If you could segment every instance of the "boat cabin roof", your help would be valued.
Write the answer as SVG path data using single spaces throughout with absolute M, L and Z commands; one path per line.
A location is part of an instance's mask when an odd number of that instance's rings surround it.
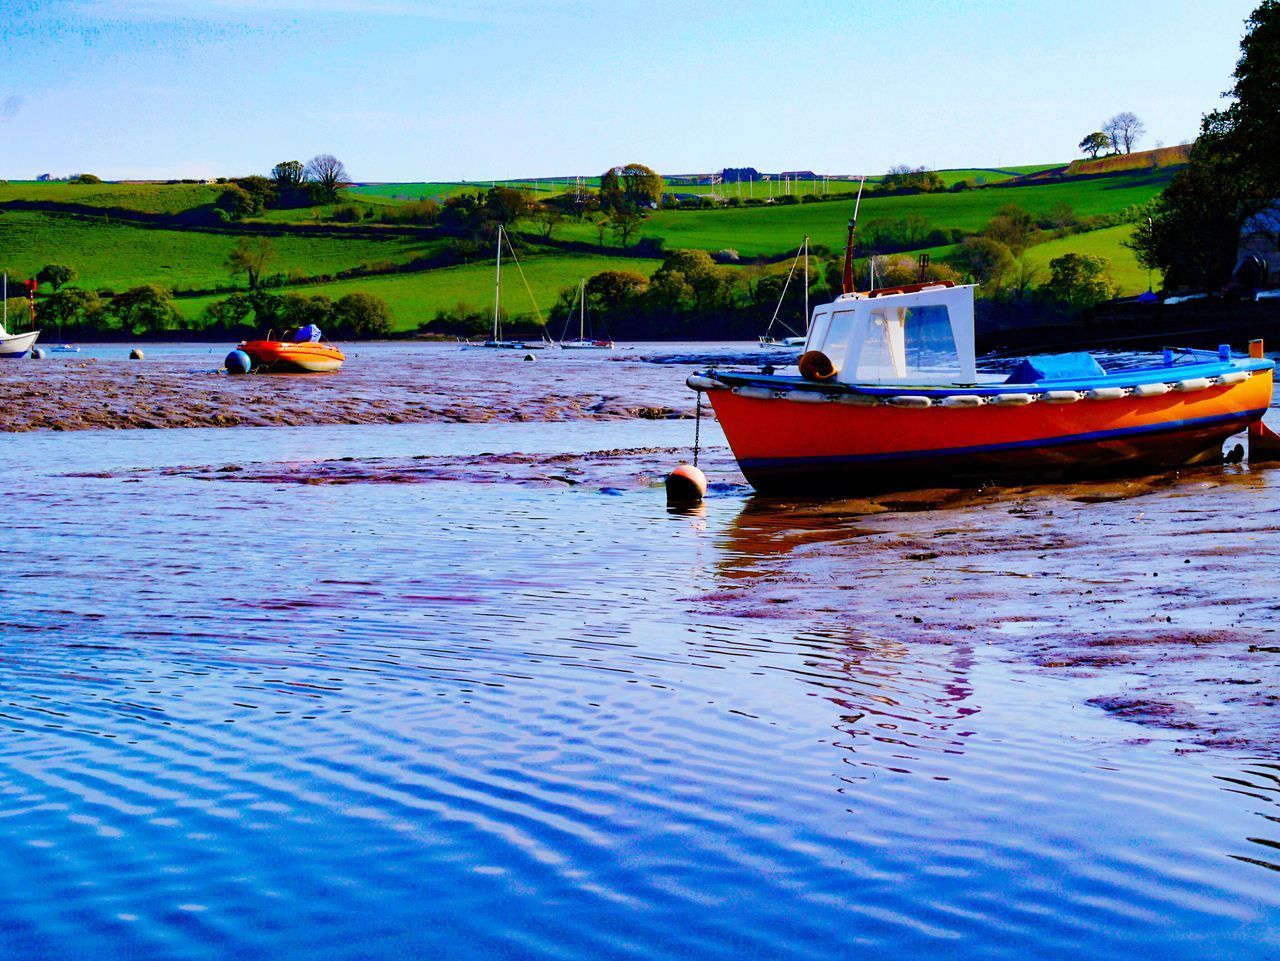
M 886 384 L 973 383 L 977 381 L 974 329 L 973 285 L 956 285 L 946 281 L 915 284 L 875 291 L 844 294 L 814 310 L 806 349 L 824 352 L 836 368 L 835 381 L 842 383 Z

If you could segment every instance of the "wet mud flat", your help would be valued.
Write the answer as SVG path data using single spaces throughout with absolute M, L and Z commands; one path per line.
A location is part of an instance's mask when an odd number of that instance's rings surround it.
M 854 624 L 869 635 L 924 643 L 974 645 L 1007 652 L 1008 662 L 1084 683 L 1084 706 L 1113 714 L 1148 731 L 1175 738 L 1186 749 L 1210 748 L 1250 754 L 1280 749 L 1280 468 L 1214 467 L 1131 480 L 963 491 L 922 491 L 865 501 L 814 503 L 751 500 L 727 530 L 732 586 L 702 598 L 713 610 L 762 619 L 790 617 L 800 608 L 831 624 Z
M 639 353 L 579 358 L 569 352 L 540 351 L 528 362 L 521 351 L 460 350 L 452 345 L 374 344 L 350 349 L 343 370 L 332 374 L 253 374 L 234 378 L 218 370 L 227 348 L 215 348 L 196 360 L 63 359 L 7 363 L 0 370 L 0 431 L 367 424 L 435 422 L 550 421 L 582 419 L 683 418 L 694 414 L 694 394 L 683 385 L 689 364 L 647 362 Z
M 750 495 L 714 425 L 703 424 L 701 462 L 715 486 L 699 507 L 669 510 L 659 478 L 690 451 L 691 422 L 581 419 L 557 423 L 435 423 L 226 430 L 27 432 L 0 444 L 0 470 L 25 499 L 0 545 L 0 661 L 6 667 L 0 745 L 1 956 L 154 957 L 825 958 L 833 954 L 966 958 L 1270 958 L 1277 952 L 1279 787 L 1271 709 L 1277 473 L 1240 466 L 1104 484 L 923 491 L 864 500 L 783 500 Z
M 742 505 L 724 529 L 721 589 L 695 598 L 695 609 L 752 620 L 814 622 L 889 641 L 953 645 L 981 644 L 1039 672 L 1082 680 L 1091 692 L 1082 704 L 1144 727 L 1175 738 L 1186 748 L 1250 752 L 1280 750 L 1280 535 L 1280 468 L 1211 467 L 1134 479 L 983 489 L 930 489 L 851 500 L 806 501 L 754 496 L 724 446 L 704 450 L 700 463 L 711 480 L 708 504 L 687 511 L 696 518 Z M 688 448 L 654 447 L 553 454 L 485 453 L 470 456 L 350 457 L 291 463 L 253 462 L 164 468 L 159 474 L 211 482 L 287 485 L 415 484 L 452 483 L 562 489 L 617 496 L 659 486 L 673 465 L 689 458 Z M 146 471 L 97 475 L 134 480 Z
M 534 488 L 579 488 L 613 494 L 661 486 L 674 466 L 691 460 L 689 447 L 647 447 L 550 454 L 486 453 L 464 456 L 426 455 L 362 458 L 351 456 L 322 460 L 290 463 L 256 462 L 162 468 L 155 473 L 199 480 L 284 485 L 419 484 L 442 482 L 507 485 Z M 745 495 L 750 489 L 726 447 L 708 449 L 699 460 L 700 466 L 716 479 L 709 486 L 710 496 Z M 153 471 L 87 472 L 72 476 L 142 478 Z

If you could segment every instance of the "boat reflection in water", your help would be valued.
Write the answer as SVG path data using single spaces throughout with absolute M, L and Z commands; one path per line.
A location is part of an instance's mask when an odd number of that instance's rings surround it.
M 911 598 L 871 599 L 878 590 L 873 567 L 863 562 L 876 551 L 862 551 L 862 545 L 882 531 L 865 524 L 869 502 L 791 503 L 753 497 L 727 527 L 714 571 L 724 588 L 708 598 L 723 612 L 787 628 L 754 641 L 738 638 L 735 644 L 753 644 L 760 655 L 787 651 L 789 666 L 776 668 L 794 676 L 838 709 L 832 726 L 840 735 L 833 743 L 849 753 L 845 763 L 903 773 L 933 773 L 929 756 L 963 754 L 966 739 L 974 733 L 968 719 L 980 711 L 968 676 L 974 662 L 970 636 L 961 636 L 950 642 L 918 646 L 859 625 L 859 607 L 889 603 L 909 617 Z M 861 570 L 867 576 L 848 578 L 848 572 Z

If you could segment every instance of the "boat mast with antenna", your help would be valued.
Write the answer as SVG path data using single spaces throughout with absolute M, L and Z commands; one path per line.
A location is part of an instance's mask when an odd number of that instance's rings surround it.
M 842 294 L 854 293 L 853 264 L 854 239 L 858 214 L 860 207 L 860 202 L 866 177 L 861 179 L 853 217 L 848 223 L 848 235 L 843 268 L 842 285 Z

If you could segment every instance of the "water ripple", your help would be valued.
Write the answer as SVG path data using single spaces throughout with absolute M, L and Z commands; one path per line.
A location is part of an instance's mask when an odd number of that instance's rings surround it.
M 667 515 L 659 493 L 640 489 L 586 508 L 573 492 L 454 483 L 326 487 L 220 484 L 144 471 L 132 485 L 111 477 L 42 477 L 41 507 L 6 532 L 0 614 L 0 952 L 5 958 L 92 957 L 823 957 L 845 952 L 966 957 L 1264 956 L 1275 949 L 1280 769 L 1267 759 L 1241 762 L 1179 754 L 1157 737 L 1136 741 L 1127 722 L 1086 706 L 1074 679 L 1019 667 L 974 631 L 921 642 L 885 629 L 863 592 L 839 590 L 839 561 L 890 537 L 867 518 L 711 500 L 703 517 Z M 168 448 L 139 463 L 210 463 L 205 451 Z

